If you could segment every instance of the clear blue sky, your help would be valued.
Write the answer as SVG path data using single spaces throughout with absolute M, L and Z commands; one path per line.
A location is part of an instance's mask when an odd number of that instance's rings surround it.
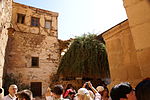
M 64 40 L 71 38 L 73 38 L 76 36 L 80 36 L 85 33 L 89 33 L 87 32 L 99 34 L 109 29 L 119 23 L 127 19 L 127 15 L 126 14 L 125 9 L 123 6 L 123 0 L 13 0 L 16 2 L 35 7 L 43 9 L 52 11 L 57 12 L 59 13 L 58 22 L 58 38 Z

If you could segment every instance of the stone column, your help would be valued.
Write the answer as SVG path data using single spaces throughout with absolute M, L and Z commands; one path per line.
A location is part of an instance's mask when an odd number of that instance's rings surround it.
M 9 28 L 11 23 L 12 8 L 12 0 L 1 0 L 0 3 L 0 87 L 2 87 L 2 83 L 3 71 L 5 60 L 5 52 L 7 44 L 8 38 L 8 32 L 7 28 Z
M 138 60 L 138 63 L 140 67 L 141 71 L 142 78 L 150 77 L 150 0 L 123 0 L 125 9 L 126 9 L 127 15 L 128 16 L 129 24 L 135 47 Z

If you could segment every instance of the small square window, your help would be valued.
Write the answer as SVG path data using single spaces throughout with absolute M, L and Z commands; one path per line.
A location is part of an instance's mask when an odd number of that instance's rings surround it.
M 38 27 L 39 25 L 39 18 L 33 17 L 31 19 L 31 26 L 33 26 Z
M 39 57 L 32 57 L 32 63 L 31 61 L 32 66 L 30 67 L 39 67 Z
M 25 16 L 24 14 L 17 14 L 17 23 L 24 24 Z
M 50 29 L 51 27 L 51 21 L 49 20 L 45 20 L 45 28 Z

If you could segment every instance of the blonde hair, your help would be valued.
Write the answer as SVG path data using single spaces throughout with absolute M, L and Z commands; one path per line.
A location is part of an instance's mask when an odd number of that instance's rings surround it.
M 45 96 L 51 96 L 51 89 L 48 87 L 46 91 Z
M 93 100 L 89 94 L 86 94 L 82 95 L 78 95 L 78 99 L 81 100 Z

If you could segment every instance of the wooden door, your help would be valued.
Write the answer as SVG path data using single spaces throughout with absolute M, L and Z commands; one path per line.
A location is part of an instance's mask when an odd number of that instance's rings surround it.
M 42 96 L 42 82 L 31 82 L 31 90 L 33 94 L 33 97 Z

